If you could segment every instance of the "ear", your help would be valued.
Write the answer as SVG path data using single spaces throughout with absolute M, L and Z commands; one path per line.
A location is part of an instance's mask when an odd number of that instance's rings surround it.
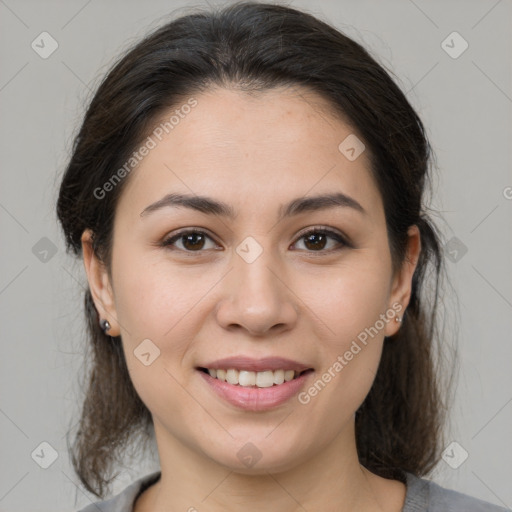
M 416 268 L 421 250 L 421 235 L 417 225 L 411 225 L 408 230 L 408 240 L 405 258 L 401 270 L 393 277 L 392 289 L 388 308 L 395 310 L 398 316 L 403 317 L 411 296 L 413 275 Z M 386 323 L 385 336 L 390 337 L 397 333 L 400 327 L 400 323 L 393 321 Z M 402 308 L 398 310 L 398 303 Z
M 115 306 L 113 290 L 107 270 L 103 262 L 98 258 L 93 249 L 92 238 L 92 231 L 88 229 L 83 232 L 81 239 L 84 266 L 87 275 L 89 286 L 95 306 L 101 319 L 107 319 L 112 328 L 108 330 L 108 335 L 115 337 L 120 335 L 120 331 Z

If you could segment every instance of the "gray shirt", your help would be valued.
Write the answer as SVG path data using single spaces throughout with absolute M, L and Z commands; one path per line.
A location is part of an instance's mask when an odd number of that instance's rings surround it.
M 405 501 L 402 512 L 505 512 L 511 510 L 494 505 L 455 491 L 446 489 L 428 480 L 416 477 L 407 472 L 407 489 Z M 112 498 L 104 501 L 93 503 L 82 509 L 78 512 L 133 512 L 133 506 L 138 496 L 147 488 L 160 478 L 160 471 L 156 471 L 135 481 L 121 492 Z

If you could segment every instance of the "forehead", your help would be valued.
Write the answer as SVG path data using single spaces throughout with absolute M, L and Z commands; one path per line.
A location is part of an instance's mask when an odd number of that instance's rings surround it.
M 127 205 L 136 206 L 139 212 L 150 203 L 171 192 L 179 192 L 213 196 L 233 205 L 236 211 L 245 211 L 249 216 L 259 212 L 264 205 L 274 205 L 276 210 L 280 204 L 299 196 L 330 191 L 340 191 L 355 198 L 371 213 L 379 215 L 380 197 L 370 172 L 368 152 L 364 150 L 356 160 L 349 160 L 339 147 L 347 138 L 355 136 L 353 128 L 334 114 L 331 105 L 317 94 L 301 88 L 268 90 L 255 94 L 248 94 L 242 91 L 217 88 L 207 92 L 184 98 L 161 115 L 149 136 L 153 147 L 132 172 L 119 204 L 119 210 Z M 190 103 L 191 98 L 196 102 L 194 108 L 179 108 Z

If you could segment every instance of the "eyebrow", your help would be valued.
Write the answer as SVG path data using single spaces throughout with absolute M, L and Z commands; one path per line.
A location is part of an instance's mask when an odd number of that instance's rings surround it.
M 237 215 L 234 209 L 230 205 L 206 196 L 170 193 L 159 200 L 146 207 L 140 214 L 141 217 L 145 216 L 150 213 L 168 207 L 183 207 L 195 210 L 210 215 L 214 215 L 224 217 L 231 219 L 235 219 Z M 303 197 L 297 198 L 284 205 L 279 208 L 278 216 L 279 220 L 306 212 L 310 212 L 338 207 L 345 208 L 350 208 L 364 215 L 368 214 L 361 204 L 351 197 L 340 192 L 308 197 Z

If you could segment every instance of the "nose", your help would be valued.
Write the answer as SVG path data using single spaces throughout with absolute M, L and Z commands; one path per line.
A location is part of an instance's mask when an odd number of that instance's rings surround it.
M 228 274 L 224 280 L 224 289 L 216 309 L 217 322 L 226 330 L 244 330 L 252 336 L 267 337 L 292 328 L 296 325 L 298 317 L 297 300 L 280 266 L 270 259 L 269 251 L 265 250 L 255 261 L 249 263 L 235 253 L 233 263 L 234 268 Z

